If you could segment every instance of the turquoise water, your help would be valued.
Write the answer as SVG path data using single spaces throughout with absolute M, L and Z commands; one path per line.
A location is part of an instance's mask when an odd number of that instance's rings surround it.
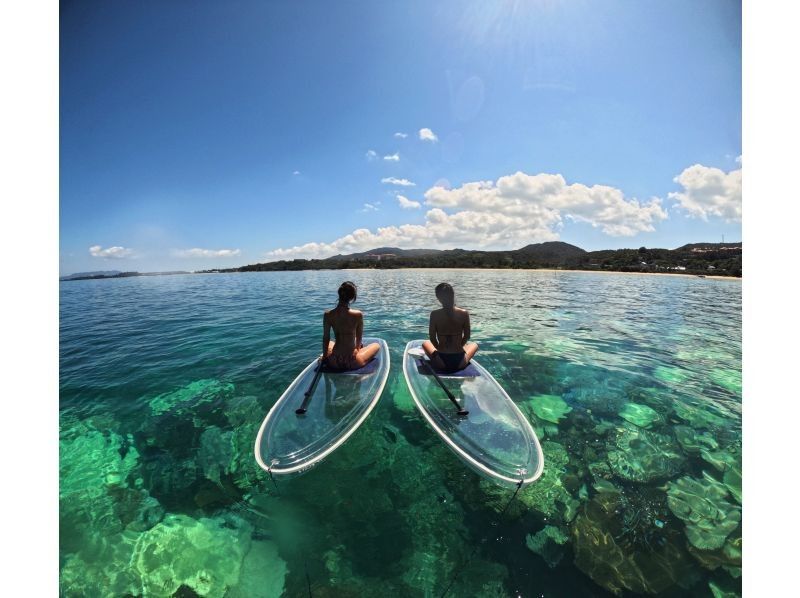
M 347 271 L 190 275 L 65 282 L 60 285 L 60 583 L 63 596 L 175 596 L 438 596 L 447 588 L 450 596 L 592 596 L 639 593 L 700 596 L 741 594 L 741 282 L 668 276 L 528 271 Z M 481 479 L 450 452 L 415 410 L 399 369 L 406 341 L 425 336 L 435 283 L 452 282 L 458 303 L 471 311 L 479 361 L 501 382 L 537 431 L 545 454 L 545 475 L 510 502 L 513 491 Z M 347 277 L 358 283 L 366 334 L 387 339 L 393 367 L 380 404 L 348 442 L 318 466 L 298 478 L 271 480 L 254 464 L 253 445 L 259 424 L 280 394 L 320 349 L 322 309 L 333 305 L 338 284 Z

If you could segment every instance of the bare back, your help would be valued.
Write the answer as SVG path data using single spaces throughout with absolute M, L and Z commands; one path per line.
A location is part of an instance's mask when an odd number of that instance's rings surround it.
M 468 311 L 458 307 L 450 309 L 444 308 L 432 311 L 430 315 L 429 336 L 436 349 L 444 353 L 458 353 L 463 351 L 465 343 L 469 340 L 471 332 L 469 315 Z
M 329 338 L 329 330 L 333 329 L 335 340 L 334 352 L 340 354 L 352 354 L 353 351 L 361 346 L 363 329 L 363 315 L 361 311 L 339 306 L 324 313 L 324 336 Z

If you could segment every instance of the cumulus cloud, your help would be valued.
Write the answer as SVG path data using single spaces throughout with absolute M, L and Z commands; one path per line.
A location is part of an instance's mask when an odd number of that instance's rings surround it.
M 396 197 L 398 201 L 401 208 L 406 209 L 417 209 L 421 207 L 421 203 L 417 201 L 411 200 L 401 195 L 397 195 Z
M 374 160 L 378 158 L 378 154 L 374 150 L 370 149 L 366 152 L 365 156 L 368 161 L 370 161 Z
M 435 186 L 426 192 L 425 196 L 427 205 L 443 208 L 463 209 L 481 212 L 498 212 L 528 222 L 537 222 L 548 227 L 554 222 L 561 222 L 562 216 L 598 227 L 605 233 L 612 236 L 632 236 L 641 232 L 650 232 L 654 230 L 653 223 L 667 217 L 659 198 L 651 198 L 647 203 L 632 199 L 626 199 L 622 191 L 613 187 L 602 185 L 587 186 L 579 183 L 567 184 L 562 175 L 541 173 L 534 175 L 519 172 L 499 178 L 496 183 L 489 181 L 471 182 L 453 190 Z
M 266 255 L 278 259 L 304 257 L 317 257 L 365 250 L 380 246 L 448 248 L 461 247 L 496 249 L 518 248 L 530 243 L 556 240 L 564 219 L 585 222 L 612 236 L 629 236 L 654 230 L 654 223 L 667 217 L 658 197 L 645 202 L 626 198 L 620 189 L 601 185 L 587 186 L 579 183 L 567 184 L 562 175 L 542 173 L 534 175 L 518 172 L 499 178 L 496 182 L 488 181 L 471 182 L 454 189 L 434 186 L 425 193 L 425 204 L 430 208 L 425 215 L 425 223 L 380 227 L 375 230 L 359 229 L 329 243 L 312 243 L 271 251 Z M 397 196 L 401 206 L 410 208 L 419 203 Z
M 89 247 L 89 252 L 93 257 L 113 259 L 120 259 L 128 257 L 134 253 L 132 249 L 119 246 L 115 246 L 104 249 L 99 245 Z
M 505 245 L 519 246 L 522 238 L 529 240 L 554 240 L 558 238 L 551 230 L 534 225 L 519 227 L 520 223 L 513 218 L 500 214 L 473 212 L 462 212 L 451 215 L 436 207 L 425 214 L 426 224 L 405 224 L 398 226 L 379 227 L 375 232 L 368 229 L 359 229 L 330 243 L 309 243 L 299 246 L 278 249 L 268 252 L 267 256 L 279 259 L 290 259 L 302 257 L 321 257 L 335 254 L 362 251 L 380 246 L 393 246 L 409 248 L 420 247 L 448 247 L 477 245 L 488 247 L 500 244 Z
M 387 161 L 399 161 L 400 159 L 399 153 L 394 153 L 396 154 L 388 155 L 384 156 L 383 159 Z
M 299 175 L 301 174 L 300 171 L 296 170 L 294 172 L 293 170 L 293 175 Z
M 217 250 L 197 248 L 191 248 L 193 249 L 177 250 L 174 253 L 175 256 L 185 258 L 223 258 L 239 256 L 241 253 L 240 249 L 223 249 Z
M 408 137 L 409 136 L 405 133 L 401 132 L 397 132 L 393 134 L 395 138 L 399 138 L 403 139 Z
M 673 179 L 677 183 L 683 187 L 682 192 L 669 192 L 668 197 L 676 202 L 676 208 L 683 210 L 691 217 L 700 218 L 707 221 L 709 216 L 720 217 L 729 222 L 741 222 L 742 202 L 742 172 L 741 168 L 726 173 L 718 168 L 708 167 L 699 164 L 695 164 L 685 169 Z M 741 156 L 736 160 L 741 162 Z
M 378 211 L 378 209 L 377 204 L 368 203 L 364 203 L 362 209 L 360 210 L 361 212 Z
M 426 141 L 437 142 L 438 138 L 436 134 L 429 128 L 423 128 L 419 130 L 419 139 Z
M 416 184 L 405 178 L 399 179 L 395 177 L 387 177 L 380 179 L 382 183 L 395 185 L 402 186 L 416 186 Z

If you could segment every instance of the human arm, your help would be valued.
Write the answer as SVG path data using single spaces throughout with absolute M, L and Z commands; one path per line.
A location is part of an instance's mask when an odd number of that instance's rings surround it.
M 465 317 L 462 335 L 462 346 L 466 344 L 469 340 L 471 335 L 471 326 L 470 321 L 469 312 L 465 312 Z
M 437 332 L 433 313 L 431 313 L 429 321 L 429 340 L 437 350 L 438 348 L 438 343 Z
M 327 358 L 329 349 L 330 339 L 330 335 L 331 323 L 329 319 L 329 314 L 325 311 L 323 318 L 323 329 L 322 350 L 322 354 L 321 359 L 323 360 Z
M 359 312 L 357 317 L 355 335 L 356 347 L 360 349 L 363 347 L 362 336 L 363 338 L 363 313 Z

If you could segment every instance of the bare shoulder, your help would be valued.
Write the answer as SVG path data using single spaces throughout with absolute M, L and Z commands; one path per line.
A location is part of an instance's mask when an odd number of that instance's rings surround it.
M 355 317 L 358 318 L 363 318 L 363 312 L 359 310 L 354 309 L 350 309 L 349 312 L 350 315 Z
M 463 318 L 468 318 L 469 316 L 469 312 L 465 309 L 456 306 L 455 311 Z

